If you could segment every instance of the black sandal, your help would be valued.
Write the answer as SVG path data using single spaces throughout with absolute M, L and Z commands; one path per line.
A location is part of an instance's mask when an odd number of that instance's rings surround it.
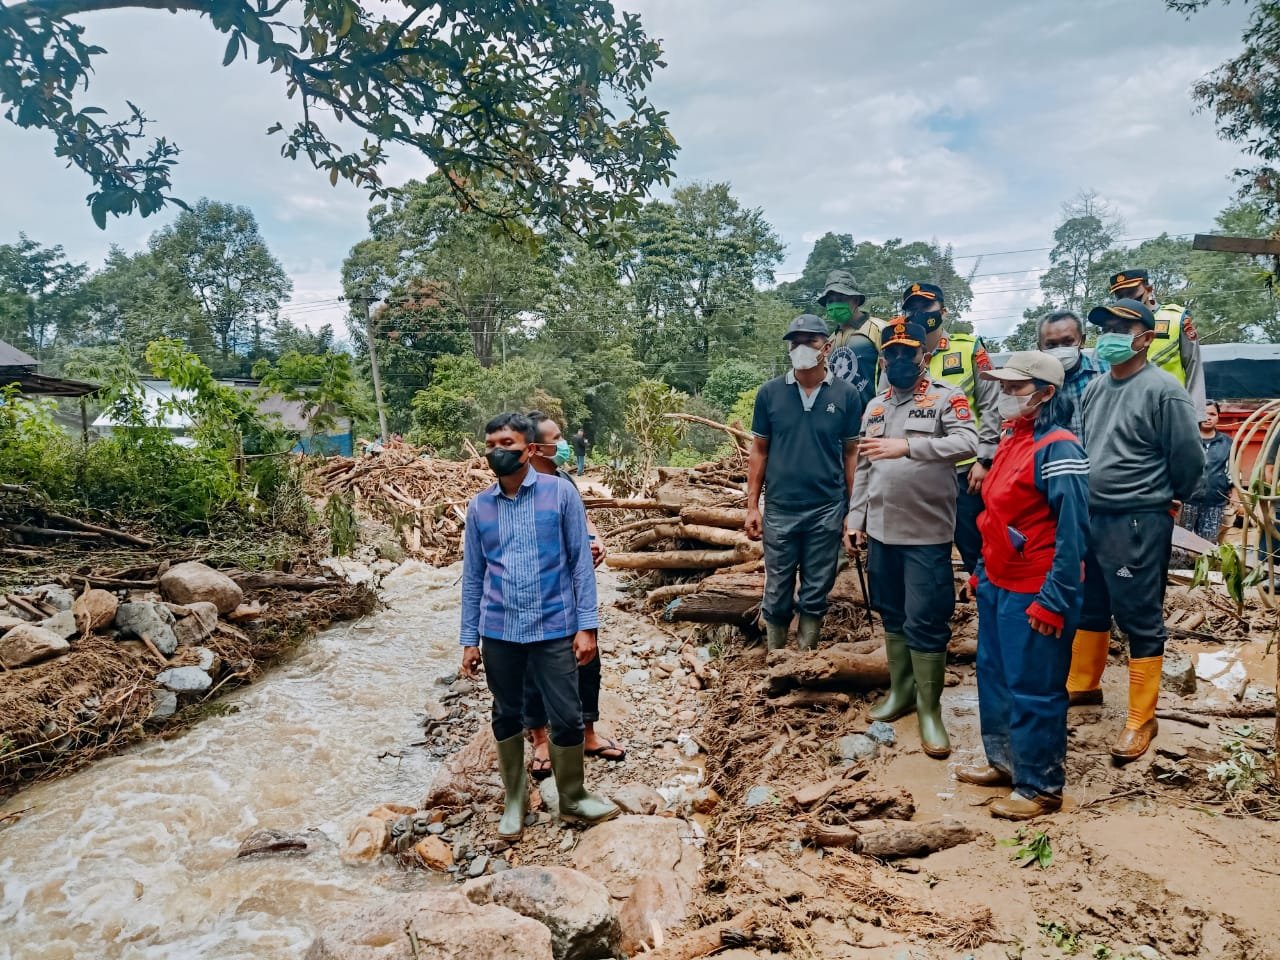
M 535 781 L 547 780 L 553 773 L 550 758 L 540 758 L 535 755 L 532 759 L 530 770 L 530 774 Z
M 596 757 L 611 762 L 620 762 L 626 759 L 626 750 L 617 742 L 608 738 L 601 738 L 605 741 L 603 746 L 597 748 L 583 751 L 586 756 Z

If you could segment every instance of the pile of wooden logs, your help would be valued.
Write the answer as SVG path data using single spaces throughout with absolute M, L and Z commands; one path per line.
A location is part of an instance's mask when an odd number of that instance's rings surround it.
M 436 565 L 446 565 L 460 559 L 462 534 L 467 504 L 473 496 L 493 483 L 493 475 L 479 456 L 460 462 L 429 458 L 408 445 L 385 448 L 380 454 L 355 458 L 333 457 L 309 473 L 310 492 L 319 499 L 341 493 L 353 495 L 358 509 L 392 526 L 399 534 L 408 555 Z

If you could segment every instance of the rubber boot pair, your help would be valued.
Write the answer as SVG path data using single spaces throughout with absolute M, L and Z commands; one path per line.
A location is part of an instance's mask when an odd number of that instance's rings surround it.
M 949 738 L 942 720 L 940 699 L 945 683 L 946 652 L 926 653 L 909 650 L 905 634 L 886 632 L 886 655 L 889 665 L 891 687 L 885 698 L 870 711 L 869 716 L 875 720 L 891 721 L 916 711 L 923 750 L 931 757 L 944 760 L 950 753 Z
M 1141 757 L 1148 749 L 1159 729 L 1155 714 L 1162 673 L 1162 656 L 1129 660 L 1129 702 L 1127 723 L 1111 749 L 1112 757 L 1119 762 L 1128 762 Z
M 1070 706 L 1096 705 L 1104 702 L 1100 684 L 1107 661 L 1110 636 L 1110 631 L 1095 631 L 1077 630 L 1073 638 L 1071 663 L 1067 684 Z
M 824 617 L 805 614 L 800 614 L 798 618 L 797 633 L 797 646 L 801 651 L 817 649 Z M 776 650 L 786 648 L 789 624 L 775 624 L 766 620 L 765 624 L 768 650 Z
M 559 747 L 550 742 L 549 752 L 558 795 L 558 810 L 561 821 L 594 824 L 613 819 L 621 810 L 612 802 L 588 792 L 585 787 L 585 759 L 583 743 L 570 747 Z M 497 742 L 499 769 L 505 792 L 504 809 L 498 827 L 499 837 L 513 841 L 521 835 L 528 804 L 528 784 L 524 762 L 524 735 L 520 734 Z

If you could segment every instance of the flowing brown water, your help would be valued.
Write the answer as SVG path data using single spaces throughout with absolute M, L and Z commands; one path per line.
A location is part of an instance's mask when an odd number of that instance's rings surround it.
M 389 608 L 359 622 L 326 630 L 305 644 L 297 658 L 269 673 L 262 681 L 225 699 L 240 712 L 204 721 L 171 742 L 151 742 L 59 781 L 29 789 L 0 807 L 0 814 L 31 807 L 20 821 L 0 831 L 0 960 L 179 958 L 298 958 L 312 939 L 315 918 L 342 903 L 366 900 L 382 892 L 426 884 L 426 874 L 405 873 L 387 863 L 361 867 L 343 865 L 337 851 L 350 822 L 381 801 L 417 802 L 433 766 L 423 749 L 407 746 L 421 736 L 417 715 L 437 676 L 457 662 L 457 567 L 439 570 L 408 564 L 383 583 Z M 307 834 L 313 849 L 306 855 L 235 859 L 241 840 L 260 827 Z

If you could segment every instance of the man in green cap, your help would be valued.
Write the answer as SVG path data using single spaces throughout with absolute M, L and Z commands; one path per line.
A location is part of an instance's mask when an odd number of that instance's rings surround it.
M 883 321 L 868 315 L 862 308 L 867 297 L 858 290 L 851 272 L 838 268 L 830 272 L 818 303 L 824 308 L 827 320 L 831 327 L 831 345 L 827 363 L 834 376 L 850 384 L 859 394 L 865 408 L 876 392 L 880 338 Z

